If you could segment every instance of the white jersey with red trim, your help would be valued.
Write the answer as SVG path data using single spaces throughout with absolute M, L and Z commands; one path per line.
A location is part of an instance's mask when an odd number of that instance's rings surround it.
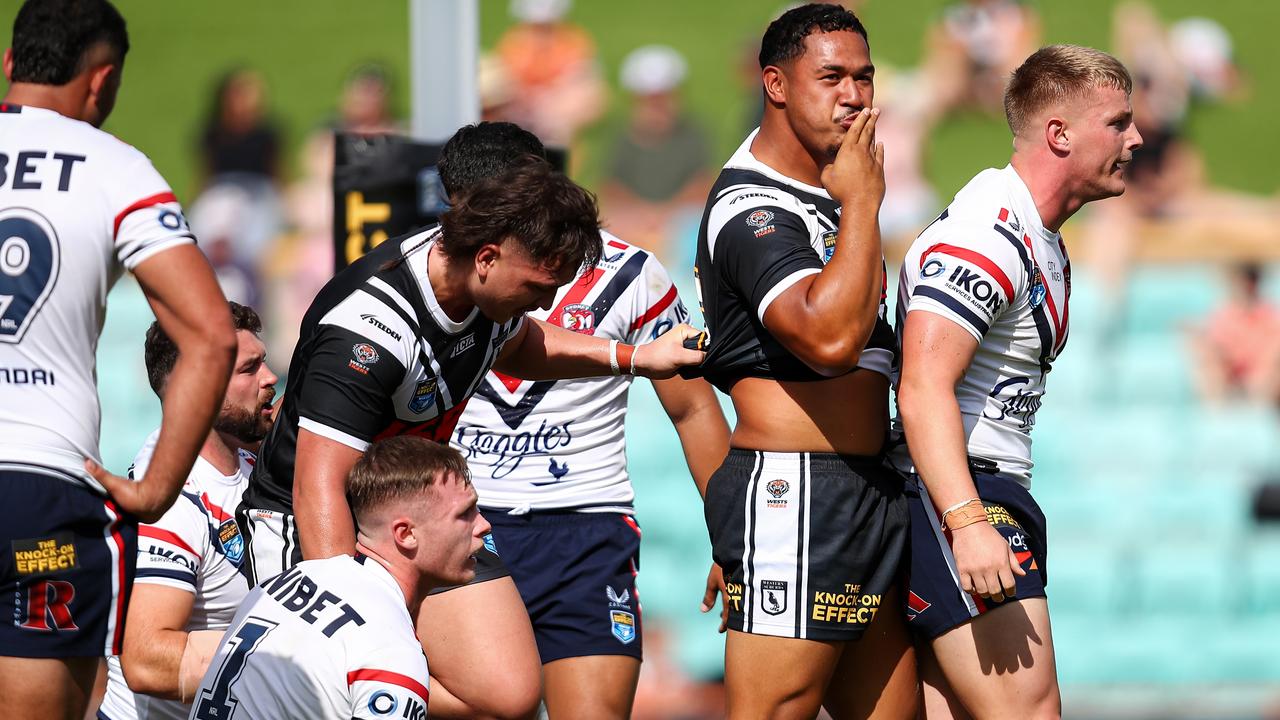
M 100 410 L 96 382 L 95 351 L 104 320 L 107 293 L 125 269 L 132 270 L 157 252 L 195 241 L 170 188 L 143 153 L 90 125 L 41 108 L 0 104 L 0 438 L 0 462 L 50 469 L 79 478 L 100 492 L 102 488 L 82 468 L 85 456 L 99 461 Z
M 949 207 L 915 240 L 904 259 L 900 275 L 897 325 L 900 336 L 908 312 L 923 311 L 942 315 L 968 331 L 980 343 L 970 365 L 956 389 L 970 456 L 995 462 L 1002 473 L 1010 475 L 1029 488 L 1032 468 L 1030 432 L 1045 392 L 1047 373 L 1067 342 L 1071 275 L 1069 259 L 1061 235 L 1044 227 L 1028 188 L 1011 166 L 981 172 L 957 194 Z M 894 453 L 901 469 L 910 465 L 909 455 L 900 447 Z M 894 432 L 901 437 L 901 418 L 894 418 Z
M 517 511 L 556 509 L 633 513 L 634 493 L 627 474 L 624 417 L 632 375 L 553 381 L 524 381 L 491 371 L 461 416 L 450 441 L 466 457 L 482 507 Z M 561 288 L 551 310 L 540 310 L 528 315 L 568 329 L 629 344 L 647 343 L 689 317 L 666 270 L 653 255 L 604 232 L 603 258 L 589 276 L 579 278 Z
M 156 523 L 139 525 L 137 570 L 134 583 L 160 585 L 193 594 L 193 605 L 184 631 L 226 630 L 250 589 L 246 575 L 239 570 L 244 563 L 245 544 L 234 516 L 255 460 L 251 453 L 240 451 L 238 472 L 228 477 L 198 456 L 177 501 Z M 108 658 L 108 687 L 99 713 L 108 720 L 180 720 L 188 715 L 190 706 L 179 702 L 134 693 L 127 687 L 118 657 Z M 131 477 L 142 477 L 152 455 L 160 431 L 152 432 L 133 462 Z
M 305 561 L 254 588 L 236 615 L 193 700 L 190 717 L 194 720 L 274 720 L 278 719 L 339 720 L 383 718 L 425 719 L 428 700 L 428 668 L 401 590 L 389 572 L 374 559 L 342 555 L 321 560 Z

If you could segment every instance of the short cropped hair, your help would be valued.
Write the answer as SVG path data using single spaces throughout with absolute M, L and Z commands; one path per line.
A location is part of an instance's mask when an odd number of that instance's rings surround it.
M 12 38 L 13 82 L 60 86 L 68 83 L 85 68 L 89 50 L 98 42 L 105 42 L 115 54 L 117 62 L 122 62 L 130 47 L 125 22 L 116 8 L 105 0 L 27 0 L 15 18 Z
M 1015 136 L 1019 135 L 1029 121 L 1047 107 L 1075 99 L 1096 88 L 1113 88 L 1122 90 L 1128 95 L 1132 90 L 1132 78 L 1125 66 L 1113 56 L 1097 49 L 1075 45 L 1052 45 L 1040 49 L 1027 58 L 1013 73 L 1007 86 L 1004 98 L 1004 107 L 1008 125 Z
M 574 183 L 543 159 L 532 155 L 523 155 L 516 158 L 505 172 L 482 179 L 455 198 L 453 207 L 442 215 L 440 249 L 451 259 L 470 260 L 484 244 L 498 244 L 510 237 L 523 247 L 534 261 L 554 270 L 566 267 L 593 267 L 600 259 L 602 247 L 598 209 L 594 195 Z
M 543 143 L 532 133 L 513 123 L 485 121 L 460 128 L 443 146 L 438 163 L 438 171 L 446 193 L 451 197 L 465 193 L 480 181 L 507 171 L 521 155 L 530 155 L 546 159 L 547 155 Z
M 869 46 L 869 40 L 866 28 L 854 13 L 836 4 L 812 3 L 788 10 L 770 24 L 763 37 L 758 59 L 761 69 L 797 58 L 803 54 L 805 38 L 814 32 L 852 31 L 862 36 Z
M 370 512 L 392 503 L 411 499 L 438 482 L 445 473 L 454 472 L 469 483 L 469 475 L 466 462 L 458 451 L 448 445 L 413 436 L 397 436 L 374 442 L 351 469 L 346 482 L 346 498 L 357 524 Z
M 161 396 L 167 380 L 175 365 L 179 355 L 178 347 L 156 320 L 146 330 L 144 349 L 144 359 L 150 386 L 157 395 Z M 236 330 L 246 330 L 255 334 L 261 333 L 262 328 L 261 319 L 253 308 L 228 300 L 229 310 Z

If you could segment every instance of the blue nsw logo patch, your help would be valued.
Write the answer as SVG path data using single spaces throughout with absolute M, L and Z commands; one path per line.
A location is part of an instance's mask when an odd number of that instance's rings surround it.
M 235 566 L 239 567 L 243 559 L 244 553 L 244 541 L 235 519 L 228 519 L 219 525 L 218 536 L 220 545 L 225 555 Z
M 619 610 L 610 610 L 611 628 L 613 636 L 623 644 L 629 644 L 635 640 L 636 636 L 636 626 L 635 617 L 632 613 Z
M 431 377 L 418 382 L 408 404 L 410 411 L 417 413 L 421 413 L 430 407 L 434 405 L 437 392 L 437 378 Z

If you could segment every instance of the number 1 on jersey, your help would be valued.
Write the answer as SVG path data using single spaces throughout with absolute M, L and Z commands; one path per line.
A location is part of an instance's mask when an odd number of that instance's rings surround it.
M 278 626 L 278 623 L 258 617 L 249 617 L 230 640 L 231 650 L 226 656 L 218 670 L 209 689 L 200 691 L 200 697 L 196 699 L 197 708 L 194 717 L 198 720 L 227 720 L 235 710 L 238 703 L 230 697 L 231 686 L 240 676 L 250 655 L 269 631 Z

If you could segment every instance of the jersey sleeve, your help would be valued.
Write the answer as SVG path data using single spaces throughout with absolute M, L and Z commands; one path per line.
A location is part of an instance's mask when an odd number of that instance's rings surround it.
M 146 157 L 134 150 L 128 159 L 128 164 L 119 175 L 122 182 L 110 185 L 107 191 L 108 203 L 113 214 L 112 233 L 114 251 L 119 262 L 130 272 L 145 260 L 164 250 L 183 244 L 194 243 L 195 239 L 176 197 L 169 186 Z
M 752 188 L 735 196 L 726 196 L 718 201 L 708 220 L 709 251 L 722 279 L 755 309 L 756 314 L 762 323 L 767 308 L 778 296 L 805 277 L 821 272 L 824 265 L 811 244 L 809 231 L 801 216 L 786 207 L 785 200 L 759 188 Z
M 970 235 L 960 232 L 940 234 L 916 242 L 925 242 L 910 272 L 916 273 L 916 280 L 909 299 L 908 311 L 922 310 L 941 315 L 960 325 L 980 343 L 993 324 L 1018 297 L 1026 281 L 1027 273 L 1017 248 L 1001 238 L 991 238 L 995 231 L 989 228 Z
M 633 345 L 650 342 L 679 324 L 688 321 L 689 315 L 667 271 L 654 255 L 649 255 L 637 279 L 631 305 L 631 314 L 623 341 Z
M 392 396 L 405 377 L 407 364 L 398 355 L 404 349 L 390 347 L 346 327 L 322 322 L 312 343 L 304 380 L 298 392 L 299 427 L 363 452 L 378 433 L 385 428 Z
M 135 582 L 168 586 L 195 594 L 197 585 L 197 578 L 210 545 L 209 523 L 192 497 L 184 492 L 167 512 L 155 524 L 141 524 L 138 529 L 138 555 Z
M 378 654 L 377 658 L 368 658 L 369 662 L 359 663 L 346 674 L 350 691 L 352 718 L 373 720 L 387 717 L 408 718 L 425 717 L 429 694 L 429 679 L 427 661 L 420 650 L 415 653 L 407 648 Z

